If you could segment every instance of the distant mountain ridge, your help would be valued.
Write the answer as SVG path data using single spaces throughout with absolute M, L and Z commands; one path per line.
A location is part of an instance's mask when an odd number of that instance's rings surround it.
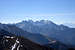
M 75 28 L 75 23 L 65 23 L 63 24 L 72 28 Z
M 58 25 L 52 22 L 53 21 L 50 21 L 46 20 L 48 21 L 44 20 L 34 22 L 31 20 L 27 21 L 25 21 L 15 24 L 16 26 L 22 29 L 32 33 L 36 33 L 39 34 L 39 33 L 46 36 L 54 38 L 66 44 L 73 45 L 75 45 L 75 28 L 71 28 L 67 26 L 63 25 Z
M 45 21 L 46 20 L 36 21 L 36 22 L 33 22 L 32 20 L 29 20 L 29 21 L 25 21 L 16 24 L 16 26 L 18 26 L 19 28 L 22 28 L 24 30 L 28 31 L 28 32 L 32 32 L 32 33 L 38 33 L 40 32 L 44 34 L 45 33 L 45 30 L 47 30 L 47 32 L 46 33 L 49 32 L 50 33 L 50 30 L 55 29 L 57 31 L 57 30 L 59 31 L 59 30 L 62 30 L 70 27 L 64 26 L 64 25 L 58 25 L 52 22 L 52 21 L 48 21 L 49 20 Z M 46 29 L 44 30 L 44 29 Z M 40 31 L 40 30 L 42 30 Z M 49 30 L 49 31 L 48 30 Z

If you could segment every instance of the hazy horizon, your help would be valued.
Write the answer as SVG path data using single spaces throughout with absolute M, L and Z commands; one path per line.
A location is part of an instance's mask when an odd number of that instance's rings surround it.
M 5 24 L 11 23 L 15 23 L 20 22 L 24 20 L 31 20 L 35 21 L 40 20 L 50 20 L 57 24 L 62 24 L 67 23 L 69 26 L 70 22 L 72 25 L 75 24 L 75 5 L 74 7 L 75 3 L 75 0 L 0 0 L 0 23 L 7 23 Z

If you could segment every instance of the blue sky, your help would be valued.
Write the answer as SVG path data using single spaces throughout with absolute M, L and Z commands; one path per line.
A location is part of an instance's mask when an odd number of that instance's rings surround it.
M 67 23 L 71 23 L 75 24 L 75 0 L 0 0 L 0 22 L 3 23 L 14 23 L 19 22 L 23 20 L 27 20 L 30 19 L 35 20 L 33 21 L 45 19 L 46 20 L 50 20 L 58 24 Z

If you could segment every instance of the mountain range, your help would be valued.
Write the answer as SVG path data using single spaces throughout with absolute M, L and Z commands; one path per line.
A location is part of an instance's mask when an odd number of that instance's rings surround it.
M 33 45 L 35 42 L 36 46 L 39 45 L 38 47 L 40 46 L 42 46 L 49 49 L 54 50 L 66 50 L 75 48 L 75 44 L 74 41 L 75 43 L 74 37 L 75 39 L 75 33 L 74 35 L 75 31 L 75 28 L 71 28 L 63 25 L 58 25 L 54 23 L 51 21 L 47 21 L 43 20 L 34 22 L 35 21 L 30 20 L 28 21 L 24 21 L 19 23 L 13 24 L 0 24 L 0 31 L 1 29 L 0 34 L 0 39 L 2 39 L 4 38 L 4 40 L 0 40 L 1 41 L 3 41 L 2 42 L 5 41 L 5 40 L 8 41 L 6 38 L 3 37 L 5 37 L 9 38 L 10 36 L 10 38 L 17 37 L 18 39 L 18 40 L 15 38 L 14 40 L 16 41 L 15 45 L 19 39 L 21 40 L 22 42 L 20 43 L 24 42 L 25 43 L 24 44 L 27 43 L 27 42 L 24 41 L 27 41 L 26 40 L 27 38 L 27 40 L 33 42 L 31 43 L 29 42 L 28 41 L 29 44 L 27 44 L 28 45 L 26 46 L 32 48 L 32 47 L 29 46 L 30 43 L 31 44 Z M 5 44 L 8 45 L 9 43 L 6 44 L 6 43 L 3 44 L 4 43 L 0 43 L 1 46 L 2 44 L 3 46 L 3 48 Z M 35 48 L 37 48 L 37 47 L 32 46 L 34 47 L 33 48 Z M 0 50 L 2 47 L 0 46 Z M 12 41 L 11 39 L 9 40 Z M 24 40 L 23 42 L 22 40 Z M 10 44 L 12 44 L 11 42 Z M 14 45 L 13 46 L 14 48 Z
M 52 22 L 53 21 L 44 20 L 33 22 L 35 21 L 30 20 L 28 21 L 23 21 L 15 24 L 16 26 L 24 30 L 25 31 L 32 32 L 30 33 L 36 34 L 34 33 L 39 34 L 41 34 L 55 39 L 56 40 L 57 40 L 67 45 L 75 45 L 75 28 L 71 28 L 62 24 L 60 25 L 58 25 Z
M 37 48 L 40 50 L 46 50 L 44 49 L 49 50 L 55 50 L 53 49 L 58 50 L 56 49 L 60 50 L 64 50 L 63 49 L 65 50 L 69 48 L 69 47 L 64 44 L 62 44 L 62 43 L 52 39 L 53 38 L 49 38 L 40 34 L 36 34 L 27 32 L 28 31 L 23 31 L 23 30 L 19 28 L 14 25 L 4 24 L 0 24 L 0 49 L 3 50 L 11 50 L 9 49 L 14 50 L 14 49 L 19 50 L 25 50 L 23 49 L 30 50 L 37 50 Z M 32 48 L 30 49 L 27 48 Z M 12 46 L 12 44 L 13 44 L 13 45 Z M 22 44 L 22 45 L 21 46 L 21 44 Z M 23 46 L 25 47 L 22 47 Z M 57 46 L 57 47 L 56 48 L 56 46 Z M 60 46 L 61 46 L 61 47 L 60 48 Z
M 32 41 L 41 45 L 48 44 L 49 40 L 45 38 L 46 37 L 40 34 L 33 34 L 29 32 L 23 30 L 19 28 L 14 25 L 12 25 L 6 24 L 8 25 L 4 24 L 0 24 L 0 28 L 5 30 L 13 34 L 20 36 L 22 36 L 31 40 Z

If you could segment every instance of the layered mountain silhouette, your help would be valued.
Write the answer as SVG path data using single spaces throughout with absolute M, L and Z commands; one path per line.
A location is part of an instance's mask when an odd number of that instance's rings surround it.
M 50 38 L 49 36 L 45 36 L 39 33 L 29 33 L 27 30 L 23 30 L 22 28 L 19 28 L 15 26 L 14 24 L 0 24 L 0 49 L 3 49 L 3 50 L 10 50 L 10 49 L 13 50 L 15 48 L 15 50 L 68 50 L 70 48 L 70 49 L 73 49 L 75 47 L 70 45 L 65 45 L 65 44 L 59 41 L 55 40 L 53 38 Z M 67 27 L 65 26 L 66 27 L 65 30 Z M 21 44 L 18 43 L 21 43 Z M 28 48 L 30 48 L 28 49 Z M 49 24 L 49 23 L 48 23 Z M 42 25 L 42 24 L 41 25 Z M 64 26 L 63 26 L 64 27 Z M 22 45 L 21 45 L 22 44 Z M 8 47 L 7 46 L 8 46 Z M 23 46 L 23 47 L 22 47 Z M 21 47 L 21 48 L 20 47 Z M 37 48 L 38 48 L 38 49 Z
M 24 30 L 32 33 L 41 34 L 55 39 L 65 44 L 70 45 L 75 45 L 75 28 L 71 28 L 63 25 L 58 25 L 52 22 L 53 21 L 44 20 L 33 22 L 35 21 L 30 20 L 28 21 L 23 21 L 19 23 L 15 24 L 16 26 Z
M 20 36 L 22 36 L 31 40 L 32 41 L 41 45 L 48 44 L 50 41 L 49 40 L 45 38 L 46 37 L 40 34 L 33 34 L 23 30 L 19 28 L 14 25 L 11 25 L 7 24 L 9 25 L 4 24 L 0 24 L 0 28 L 5 30 L 13 34 Z

